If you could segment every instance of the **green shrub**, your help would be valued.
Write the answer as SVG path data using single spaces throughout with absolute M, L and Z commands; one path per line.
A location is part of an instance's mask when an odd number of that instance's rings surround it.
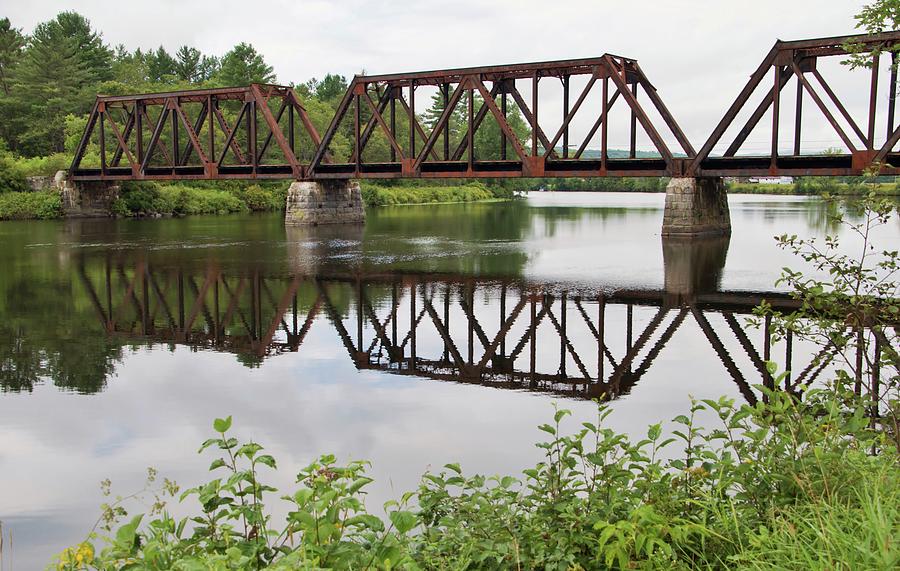
M 25 176 L 20 168 L 14 162 L 10 157 L 0 153 L 0 194 L 12 192 L 27 192 L 29 189 Z
M 251 211 L 276 211 L 284 208 L 286 200 L 286 190 L 280 194 L 275 188 L 263 188 L 259 185 L 254 184 L 246 188 L 240 196 L 242 200 Z
M 62 214 L 62 203 L 60 195 L 53 191 L 42 191 L 40 192 L 14 192 L 0 193 L 0 220 L 27 219 L 50 219 L 59 218 Z
M 71 164 L 72 156 L 65 153 L 58 153 L 47 156 L 26 158 L 19 158 L 15 161 L 25 176 L 54 176 L 59 170 L 68 170 Z
M 568 569 L 808 568 L 895 569 L 900 560 L 896 531 L 900 525 L 900 479 L 895 448 L 884 434 L 869 429 L 867 403 L 837 389 L 808 391 L 801 402 L 786 392 L 767 391 L 768 403 L 738 406 L 728 399 L 695 401 L 687 414 L 676 417 L 670 438 L 654 423 L 638 443 L 602 425 L 611 410 L 601 404 L 596 422 L 583 422 L 573 431 L 564 429 L 568 410 L 557 410 L 551 423 L 542 425 L 544 460 L 518 477 L 466 475 L 457 464 L 448 464 L 438 473 L 425 473 L 419 488 L 385 504 L 386 520 L 369 512 L 363 501 L 370 482 L 365 461 L 339 465 L 333 456 L 323 456 L 298 472 L 294 491 L 278 491 L 261 481 L 263 471 L 277 469 L 276 460 L 254 442 L 241 443 L 230 434 L 231 417 L 214 421 L 215 435 L 200 447 L 219 451 L 209 470 L 219 476 L 180 494 L 180 502 L 192 497 L 189 518 L 177 520 L 158 502 L 160 496 L 177 496 L 178 486 L 166 480 L 149 521 L 139 514 L 120 527 L 99 553 L 95 550 L 96 534 L 59 556 L 59 569 L 78 569 L 77 558 L 88 568 L 209 569 Z M 120 500 L 106 506 L 101 520 L 109 529 L 127 513 Z M 285 501 L 276 511 L 287 514 L 283 523 L 275 523 L 270 511 L 272 497 Z M 701 415 L 716 419 L 717 427 L 703 430 L 696 422 Z
M 361 186 L 363 201 L 368 206 L 379 206 L 451 202 L 464 202 L 494 199 L 494 194 L 481 182 L 472 182 L 459 186 L 439 186 L 435 185 L 415 186 L 384 185 L 370 183 L 364 181 Z

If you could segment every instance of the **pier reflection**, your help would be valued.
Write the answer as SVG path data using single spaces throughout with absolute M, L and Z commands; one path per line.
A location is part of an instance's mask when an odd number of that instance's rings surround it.
M 524 279 L 478 278 L 470 275 L 348 269 L 337 264 L 321 266 L 334 258 L 303 250 L 293 251 L 291 270 L 279 275 L 256 267 L 224 267 L 214 259 L 192 265 L 156 263 L 139 254 L 77 259 L 77 274 L 104 334 L 132 343 L 169 344 L 236 353 L 245 364 L 255 366 L 278 355 L 300 353 L 312 330 L 327 329 L 357 369 L 445 381 L 486 384 L 497 387 L 543 391 L 583 398 L 614 398 L 628 393 L 645 375 L 676 332 L 692 320 L 703 336 L 691 342 L 708 344 L 747 401 L 755 402 L 758 394 L 751 386 L 774 384 L 764 364 L 771 356 L 771 338 L 763 331 L 750 331 L 743 318 L 764 300 L 779 309 L 790 310 L 796 303 L 782 292 L 721 291 L 718 287 L 728 248 L 728 238 L 698 240 L 664 240 L 665 287 L 658 289 L 613 289 L 534 283 Z M 811 358 L 807 367 L 786 381 L 786 390 L 813 382 L 828 363 L 821 354 Z M 335 237 L 319 229 L 319 240 L 291 240 L 305 248 L 333 248 Z M 795 360 L 790 337 L 784 345 L 786 364 Z M 742 368 L 735 359 L 734 347 L 741 351 Z

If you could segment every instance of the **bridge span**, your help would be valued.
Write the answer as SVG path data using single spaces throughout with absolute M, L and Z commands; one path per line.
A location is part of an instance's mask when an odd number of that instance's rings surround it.
M 669 234 L 727 233 L 731 230 L 721 176 L 854 176 L 874 170 L 887 175 L 900 174 L 900 154 L 894 151 L 900 132 L 895 125 L 896 55 L 891 49 L 900 42 L 900 30 L 878 34 L 776 42 L 699 150 L 691 144 L 654 85 L 635 59 L 609 54 L 594 58 L 354 77 L 329 125 L 315 125 L 294 87 L 256 84 L 251 86 L 97 97 L 69 171 L 69 185 L 87 188 L 134 180 L 287 179 L 297 181 L 288 200 L 288 223 L 317 223 L 361 220 L 362 207 L 355 179 L 389 179 L 549 177 L 672 177 L 663 232 Z M 846 57 L 850 45 L 871 55 L 870 70 L 854 95 L 866 94 L 867 114 L 860 122 L 848 110 L 848 102 L 831 87 L 821 62 Z M 841 150 L 828 152 L 803 137 L 811 119 L 827 126 L 841 142 Z M 748 137 L 758 129 L 769 132 L 770 144 L 763 154 L 744 151 Z M 610 153 L 612 131 L 627 133 L 628 147 L 625 153 Z M 489 150 L 479 149 L 478 140 L 487 131 L 498 138 Z M 527 136 L 514 130 L 509 111 L 524 119 Z M 573 119 L 590 126 L 584 136 L 573 138 Z M 428 122 L 423 120 L 424 102 L 437 103 Z M 890 81 L 879 89 L 879 71 L 890 68 Z M 797 95 L 786 102 L 782 92 L 791 83 Z M 546 109 L 549 90 L 562 107 Z M 638 138 L 653 150 L 638 151 Z M 785 135 L 793 144 L 782 149 Z

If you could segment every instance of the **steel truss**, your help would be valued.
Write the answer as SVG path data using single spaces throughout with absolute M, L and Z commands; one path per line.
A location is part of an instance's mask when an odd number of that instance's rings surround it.
M 321 137 L 291 87 L 254 84 L 247 87 L 198 90 L 131 96 L 98 96 L 73 161 L 69 175 L 76 181 L 274 178 L 301 180 L 364 178 L 419 178 L 804 175 L 861 175 L 876 164 L 884 175 L 900 174 L 900 154 L 893 151 L 900 138 L 900 127 L 895 126 L 896 46 L 900 45 L 900 30 L 881 34 L 776 42 L 700 150 L 696 151 L 635 59 L 608 54 L 596 58 L 354 77 L 332 120 Z M 849 44 L 872 56 L 867 121 L 858 124 L 818 68 L 820 58 L 847 57 Z M 836 154 L 801 154 L 803 101 L 809 98 L 849 151 Z M 630 115 L 628 157 L 609 156 L 609 112 L 620 99 Z M 778 147 L 783 90 L 792 80 L 796 87 L 792 150 Z M 889 54 L 892 63 L 884 135 L 877 130 L 879 53 Z M 431 128 L 422 124 L 416 94 L 422 86 L 437 87 L 443 110 Z M 767 113 L 772 116 L 771 150 L 759 157 L 739 153 Z M 759 87 L 767 92 L 721 156 L 713 152 Z M 475 136 L 488 121 L 499 126 L 500 157 L 480 157 Z M 541 91 L 550 82 L 562 85 L 562 112 L 540 108 Z M 508 122 L 510 108 L 521 112 L 530 132 L 528 140 L 520 140 Z M 585 138 L 570 145 L 571 125 L 576 115 L 592 124 Z M 375 161 L 366 156 L 374 137 L 384 138 L 390 155 Z M 651 141 L 657 157 L 637 157 L 636 140 L 640 131 Z M 81 168 L 82 159 L 93 144 L 99 148 L 101 168 Z M 457 142 L 450 134 L 452 117 L 465 116 L 464 134 Z M 338 156 L 333 147 L 338 137 L 350 139 L 350 157 Z M 574 98 L 569 85 L 573 77 L 586 77 L 586 86 Z M 599 154 L 586 152 L 599 133 Z M 666 145 L 666 134 L 678 141 L 675 150 Z M 237 102 L 234 110 L 223 112 L 222 103 Z M 296 147 L 302 138 L 307 146 L 302 154 Z M 762 87 L 767 76 L 772 77 L 772 87 Z M 398 120 L 405 121 L 405 133 L 398 129 Z M 599 93 L 599 103 L 585 103 Z M 549 128 L 561 117 L 561 126 Z M 650 111 L 663 123 L 652 121 Z

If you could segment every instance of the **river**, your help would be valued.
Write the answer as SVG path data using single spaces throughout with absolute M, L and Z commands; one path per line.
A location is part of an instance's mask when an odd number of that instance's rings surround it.
M 788 303 L 775 283 L 783 266 L 803 267 L 798 259 L 777 247 L 773 235 L 787 233 L 820 237 L 839 232 L 853 250 L 852 236 L 829 221 L 830 207 L 816 198 L 731 195 L 732 237 L 686 242 L 660 239 L 663 194 L 613 193 L 534 193 L 517 202 L 394 207 L 370 210 L 365 227 L 285 228 L 278 214 L 150 220 L 82 220 L 0 223 L 0 515 L 6 540 L 4 557 L 17 569 L 40 569 L 62 548 L 83 539 L 99 515 L 101 479 L 110 478 L 118 494 L 139 490 L 148 465 L 187 488 L 203 479 L 211 457 L 196 454 L 215 417 L 234 415 L 235 435 L 263 443 L 279 462 L 279 472 L 266 478 L 279 489 L 290 489 L 296 471 L 321 453 L 372 461 L 370 508 L 415 487 L 421 473 L 457 461 L 470 473 L 516 473 L 540 460 L 538 425 L 550 419 L 554 402 L 575 412 L 570 428 L 595 414 L 592 398 L 613 396 L 609 426 L 639 437 L 650 423 L 685 412 L 690 396 L 756 399 L 764 353 L 784 365 L 789 351 L 794 380 L 828 374 L 807 368 L 815 349 L 798 342 L 767 345 L 762 331 L 746 325 L 748 311 L 761 298 Z M 900 247 L 900 227 L 896 218 L 876 233 L 880 248 Z

